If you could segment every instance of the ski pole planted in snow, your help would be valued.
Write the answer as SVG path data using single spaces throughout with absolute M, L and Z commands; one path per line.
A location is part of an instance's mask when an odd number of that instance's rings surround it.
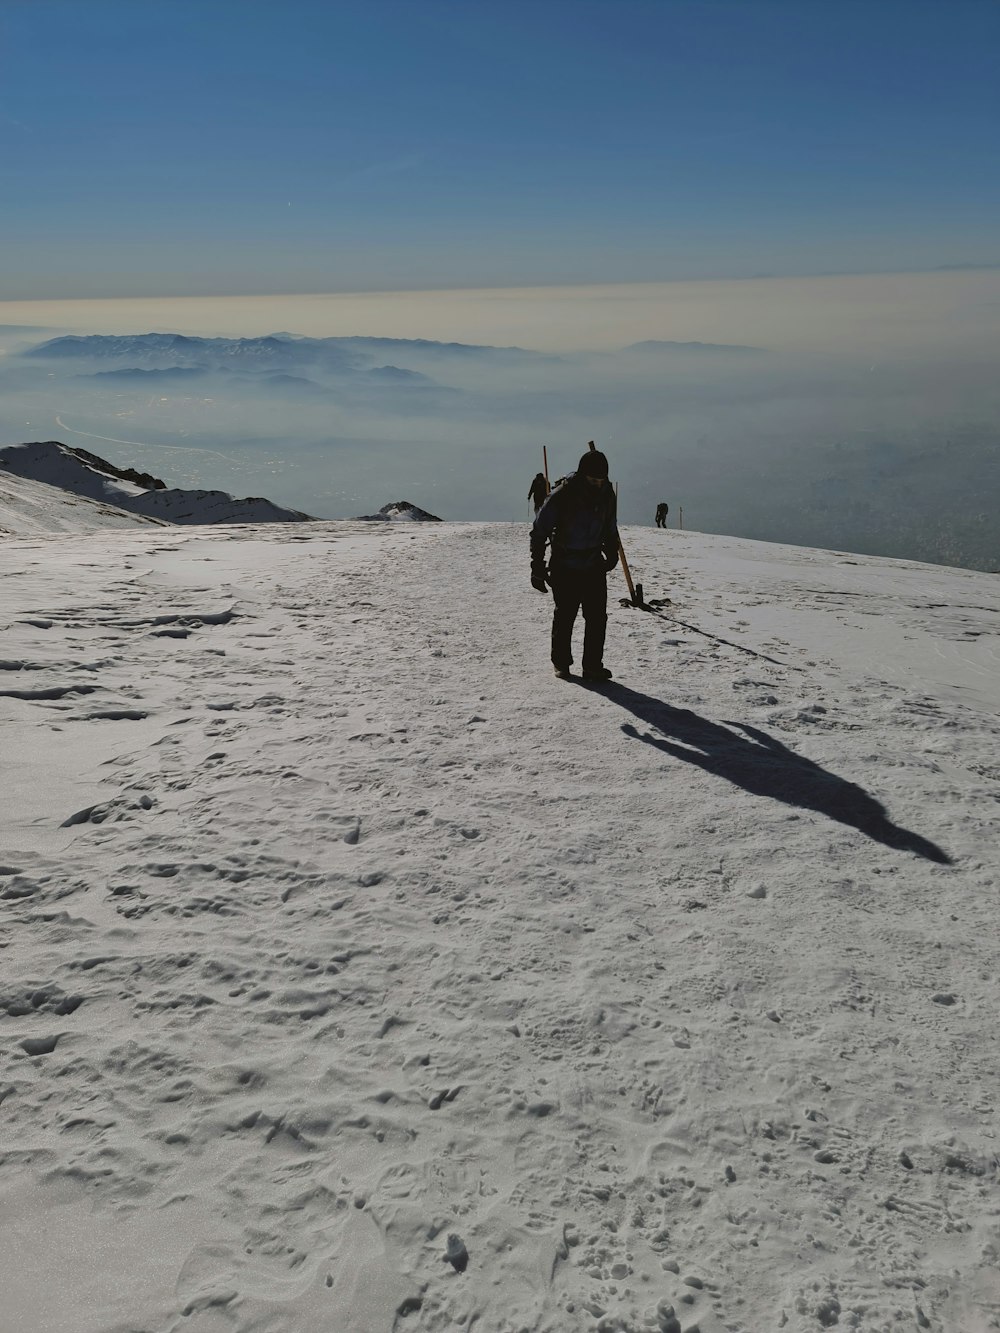
M 629 591 L 632 604 L 640 607 L 643 602 L 643 590 L 641 584 L 633 585 L 631 574 L 619 533 L 618 542 L 618 552 Z M 596 444 L 592 439 L 588 444 L 588 449 L 596 453 Z

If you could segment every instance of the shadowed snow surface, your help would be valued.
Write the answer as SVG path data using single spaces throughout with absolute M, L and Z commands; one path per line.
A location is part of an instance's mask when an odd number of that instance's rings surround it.
M 996 1238 L 998 669 L 1000 583 L 985 574 L 683 533 L 625 529 L 626 551 L 657 612 L 619 607 L 625 583 L 615 571 L 607 657 L 616 681 L 597 690 L 554 680 L 547 658 L 551 602 L 529 589 L 526 526 L 343 523 L 9 538 L 0 543 L 0 719 L 11 799 L 0 856 L 2 918 L 0 1256 L 5 1328 L 67 1333 L 149 1330 L 387 1333 L 655 1330 L 986 1329 L 1000 1307 Z

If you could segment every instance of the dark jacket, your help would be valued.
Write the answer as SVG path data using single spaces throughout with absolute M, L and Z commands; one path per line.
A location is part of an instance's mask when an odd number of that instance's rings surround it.
M 617 501 L 612 485 L 606 480 L 600 488 L 592 486 L 582 475 L 575 472 L 553 490 L 537 514 L 531 529 L 531 557 L 533 567 L 544 562 L 546 542 L 551 542 L 551 566 L 554 573 L 561 571 L 588 572 L 614 567 L 618 558 Z

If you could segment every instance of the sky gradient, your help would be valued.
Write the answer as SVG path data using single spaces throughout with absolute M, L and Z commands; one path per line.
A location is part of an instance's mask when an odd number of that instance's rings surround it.
M 996 78 L 1000 5 L 977 0 L 826 4 L 811 0 L 614 1 L 368 0 L 363 5 L 299 0 L 280 6 L 249 0 L 7 0 L 0 8 L 0 150 L 4 258 L 0 300 L 517 287 L 918 269 L 1000 263 L 1000 82 Z

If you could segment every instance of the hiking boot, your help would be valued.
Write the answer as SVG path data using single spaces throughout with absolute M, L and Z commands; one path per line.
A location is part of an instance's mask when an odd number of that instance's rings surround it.
M 582 672 L 582 677 L 585 681 L 602 682 L 612 679 L 613 673 L 603 665 L 595 668 L 585 668 Z
M 571 678 L 571 672 L 568 666 L 554 665 L 554 673 L 557 678 L 565 680 Z

